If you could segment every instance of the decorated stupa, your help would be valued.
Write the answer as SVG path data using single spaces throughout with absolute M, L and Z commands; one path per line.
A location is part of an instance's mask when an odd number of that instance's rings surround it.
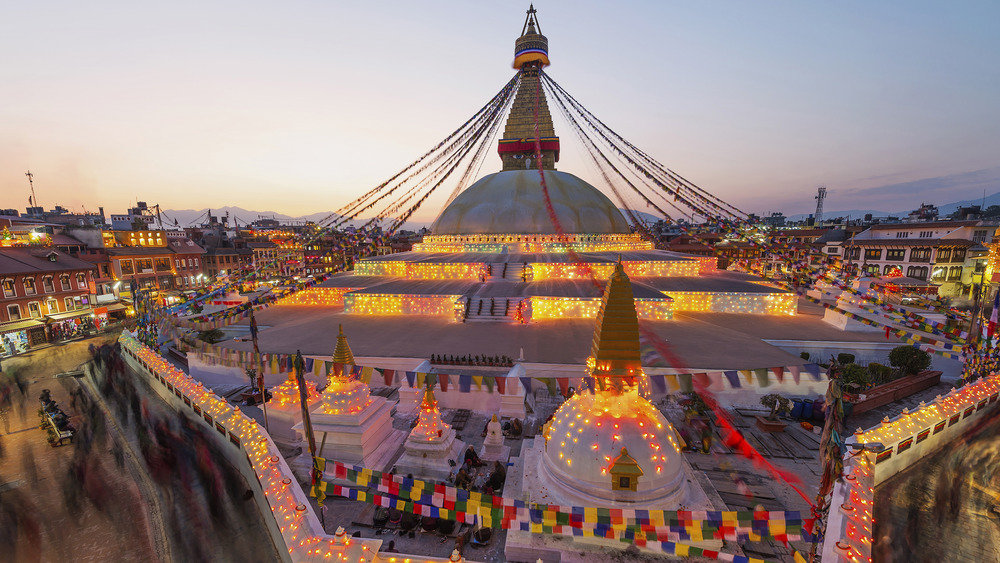
M 302 421 L 301 399 L 296 369 L 289 369 L 287 379 L 279 385 L 271 389 L 272 398 L 265 404 L 269 433 L 275 441 L 283 445 L 291 447 L 300 446 L 303 436 L 301 431 Z M 320 395 L 314 382 L 305 379 L 306 399 L 309 409 L 320 401 Z
M 432 387 L 428 386 L 424 393 L 420 407 L 416 426 L 412 429 L 404 444 L 404 454 L 396 461 L 395 468 L 397 474 L 412 474 L 415 478 L 439 481 L 445 481 L 457 466 L 461 465 L 465 444 L 457 438 L 456 431 L 443 421 Z
M 564 402 L 542 429 L 541 436 L 524 442 L 517 469 L 524 477 L 520 480 L 521 491 L 504 492 L 538 503 L 566 505 L 669 510 L 716 510 L 697 478 L 681 453 L 681 440 L 670 423 L 644 395 L 646 382 L 640 358 L 638 321 L 629 278 L 621 264 L 617 262 L 603 294 L 584 380 L 584 388 Z M 564 538 L 546 539 L 551 545 L 540 545 L 524 532 L 510 531 L 507 540 L 507 557 L 520 560 L 541 556 L 545 549 L 571 541 Z M 702 546 L 717 549 L 722 543 L 712 540 Z
M 369 386 L 354 377 L 349 370 L 356 363 L 341 325 L 332 361 L 340 368 L 332 373 L 321 396 L 321 402 L 310 414 L 313 430 L 323 449 L 323 454 L 329 458 L 378 470 L 386 470 L 406 432 L 392 428 L 392 404 L 384 397 L 371 395 Z M 300 423 L 295 429 L 303 431 Z
M 341 273 L 284 304 L 323 304 L 341 308 L 350 317 L 418 314 L 448 317 L 459 321 L 504 320 L 508 322 L 568 318 L 595 318 L 601 302 L 601 289 L 591 281 L 608 279 L 618 261 L 631 278 L 639 318 L 668 321 L 676 311 L 702 311 L 792 315 L 797 311 L 795 295 L 747 275 L 716 271 L 716 257 L 694 256 L 656 249 L 648 236 L 637 233 L 621 210 L 601 190 L 569 172 L 555 170 L 561 153 L 541 76 L 543 67 L 549 65 L 548 40 L 542 33 L 534 10 L 530 10 L 515 46 L 513 67 L 518 70 L 517 87 L 497 148 L 502 170 L 484 176 L 456 195 L 438 215 L 428 235 L 410 251 L 358 260 L 352 272 Z
M 598 317 L 585 379 L 586 388 L 563 403 L 543 430 L 543 453 L 539 469 L 568 495 L 588 499 L 587 505 L 610 501 L 618 503 L 657 502 L 680 504 L 686 502 L 684 486 L 686 474 L 680 449 L 680 440 L 669 422 L 643 395 L 645 380 L 640 358 L 638 322 L 628 276 L 619 262 L 607 284 Z

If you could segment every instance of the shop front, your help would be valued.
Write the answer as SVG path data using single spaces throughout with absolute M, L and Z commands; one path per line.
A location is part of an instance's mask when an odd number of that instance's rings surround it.
M 46 342 L 45 329 L 45 323 L 35 319 L 26 319 L 5 323 L 0 323 L 0 357 L 7 357 L 24 352 Z
M 80 310 L 47 315 L 47 323 L 51 342 L 54 341 L 64 340 L 85 334 L 89 330 L 97 328 L 95 323 L 96 317 L 94 310 L 88 308 Z

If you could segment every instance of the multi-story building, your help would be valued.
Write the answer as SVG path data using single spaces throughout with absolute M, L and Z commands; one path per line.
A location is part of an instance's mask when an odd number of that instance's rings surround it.
M 62 331 L 64 323 L 70 325 L 80 324 L 80 317 L 92 317 L 90 296 L 93 292 L 92 264 L 52 248 L 2 248 L 0 252 L 0 355 L 11 355 L 48 341 L 53 332 Z
M 204 272 L 209 281 L 224 275 L 229 275 L 235 272 L 248 272 L 253 270 L 253 250 L 246 248 L 217 247 L 208 249 L 203 257 L 205 265 Z
M 942 295 L 955 295 L 963 293 L 974 284 L 983 282 L 975 277 L 984 271 L 987 249 L 985 244 L 991 241 L 996 224 L 977 220 L 964 221 L 938 221 L 876 225 L 856 236 L 848 244 L 846 260 L 859 265 L 861 271 L 873 276 L 880 276 L 896 274 L 927 281 L 939 286 L 938 293 Z
M 207 251 L 187 238 L 170 240 L 169 247 L 174 253 L 174 257 L 175 289 L 184 291 L 197 289 L 204 286 L 207 281 L 205 277 L 205 268 L 204 257 Z

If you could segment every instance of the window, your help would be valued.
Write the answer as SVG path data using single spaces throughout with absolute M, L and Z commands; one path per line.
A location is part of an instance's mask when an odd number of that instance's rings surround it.
M 945 281 L 947 274 L 948 268 L 944 267 L 936 267 L 932 269 L 931 277 L 931 281 L 936 281 L 940 282 Z
M 915 248 L 911 250 L 910 259 L 911 262 L 930 262 L 931 250 L 930 248 L 923 247 L 919 248 Z
M 54 284 L 52 276 L 45 276 L 42 281 L 43 281 L 43 291 L 47 293 L 54 293 L 55 291 Z
M 100 274 L 102 278 L 110 278 L 111 276 L 110 269 L 110 265 L 108 264 L 100 264 Z
M 30 302 L 28 305 L 28 312 L 30 317 L 35 318 L 41 318 L 41 310 L 39 302 Z
M 48 314 L 54 314 L 59 312 L 57 300 L 49 298 L 46 303 Z
M 888 275 L 892 273 L 894 272 L 892 271 L 900 271 L 900 270 L 899 266 L 888 264 L 884 266 L 883 271 L 883 275 Z
M 933 231 L 921 231 L 919 235 L 920 238 L 932 238 L 933 236 Z
M 630 489 L 630 478 L 625 476 L 621 476 L 620 478 L 619 476 L 619 488 L 622 489 Z
M 908 238 L 910 233 L 908 232 L 897 232 L 896 234 L 896 238 Z
M 882 249 L 865 249 L 865 260 L 880 260 L 882 256 Z
M 960 281 L 962 276 L 962 272 L 963 268 L 960 266 L 953 266 L 949 268 L 948 277 L 948 281 Z
M 65 298 L 64 299 L 65 309 L 68 313 L 68 311 L 72 311 L 75 309 L 74 300 L 72 297 L 67 297 Z
M 880 275 L 880 269 L 879 265 L 875 264 L 866 265 L 864 271 L 869 275 L 876 276 Z
M 907 276 L 917 279 L 926 280 L 928 272 L 928 267 L 922 267 L 910 266 L 907 270 Z
M 19 305 L 15 304 L 7 306 L 8 319 L 12 321 L 21 319 L 21 313 Z
M 36 295 L 36 287 L 35 278 L 31 277 L 24 278 L 24 283 L 26 295 Z
M 155 267 L 156 271 L 160 272 L 169 271 L 171 270 L 170 259 L 168 258 L 156 258 L 155 261 Z
M 78 273 L 76 277 L 77 281 L 77 285 L 79 289 L 86 289 L 88 286 L 85 273 Z
M 893 260 L 900 261 L 904 260 L 905 253 L 905 249 L 888 249 L 886 259 L 889 260 Z
M 975 230 L 973 234 L 973 242 L 985 242 L 988 235 L 988 230 Z
M 60 281 L 62 291 L 67 291 L 71 290 L 70 279 L 68 274 L 64 274 L 60 276 Z
M 828 255 L 829 254 L 838 254 L 839 252 L 838 247 L 827 247 L 826 251 Z
M 952 252 L 951 248 L 942 248 L 938 249 L 936 261 L 939 262 L 949 262 L 951 258 Z
M 153 264 L 151 259 L 136 259 L 136 270 L 140 273 L 153 273 Z
M 849 259 L 854 260 L 859 260 L 861 255 L 861 247 L 851 247 L 848 253 L 849 255 Z
M 952 253 L 952 258 L 951 262 L 956 263 L 960 263 L 965 261 L 966 255 L 966 248 L 955 248 Z
M 15 287 L 13 279 L 4 279 L 3 282 L 3 291 L 4 297 L 15 297 Z
M 130 259 L 123 259 L 119 261 L 120 268 L 122 275 L 132 275 L 135 273 L 132 260 Z
M 194 267 L 198 267 L 199 265 L 199 260 L 198 258 L 194 258 L 193 260 L 194 262 Z

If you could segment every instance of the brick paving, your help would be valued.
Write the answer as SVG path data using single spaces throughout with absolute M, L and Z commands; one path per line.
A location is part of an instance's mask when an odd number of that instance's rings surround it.
M 230 496 L 208 500 L 197 479 L 182 479 L 180 463 L 167 481 L 152 480 L 139 449 L 135 422 L 128 414 L 100 400 L 91 375 L 68 375 L 91 357 L 87 348 L 114 339 L 110 336 L 49 348 L 2 362 L 6 378 L 17 371 L 29 382 L 23 409 L 14 408 L 9 418 L 11 434 L 0 435 L 4 455 L 0 459 L 0 563 L 44 561 L 102 562 L 131 561 L 232 561 L 249 562 L 278 560 L 261 515 L 252 502 Z M 47 388 L 79 432 L 74 442 L 51 448 L 38 424 L 38 395 Z M 146 412 L 155 419 L 176 418 L 176 413 L 138 386 Z M 95 417 L 87 417 L 83 399 L 74 408 L 71 393 L 80 389 L 98 409 Z M 85 462 L 85 479 L 73 478 L 69 468 L 81 460 Z M 212 517 L 210 507 L 214 502 L 225 517 Z M 93 429 L 93 439 L 87 448 L 87 429 Z M 240 477 L 239 493 L 247 488 Z M 128 380 L 140 381 L 132 373 Z
M 55 376 L 73 369 L 89 358 L 88 345 L 111 337 L 103 337 L 58 346 L 4 361 L 3 367 L 7 375 L 18 370 L 29 382 L 23 409 L 15 407 L 9 419 L 10 433 L 2 437 L 4 455 L 0 462 L 0 503 L 12 508 L 19 525 L 15 527 L 5 520 L 0 545 L 8 541 L 12 548 L 0 549 L 0 561 L 64 561 L 85 562 L 130 561 L 159 561 L 149 530 L 144 502 L 131 476 L 118 470 L 107 443 L 95 445 L 88 459 L 91 463 L 90 474 L 95 478 L 90 485 L 104 501 L 103 511 L 82 495 L 76 503 L 64 501 L 64 487 L 70 484 L 67 472 L 78 445 L 48 446 L 45 431 L 39 428 L 37 397 L 44 388 L 50 389 L 53 398 L 71 418 L 77 429 L 84 423 L 83 418 L 70 407 L 70 392 L 79 386 L 75 378 Z M 33 524 L 38 526 L 38 538 L 30 536 Z

